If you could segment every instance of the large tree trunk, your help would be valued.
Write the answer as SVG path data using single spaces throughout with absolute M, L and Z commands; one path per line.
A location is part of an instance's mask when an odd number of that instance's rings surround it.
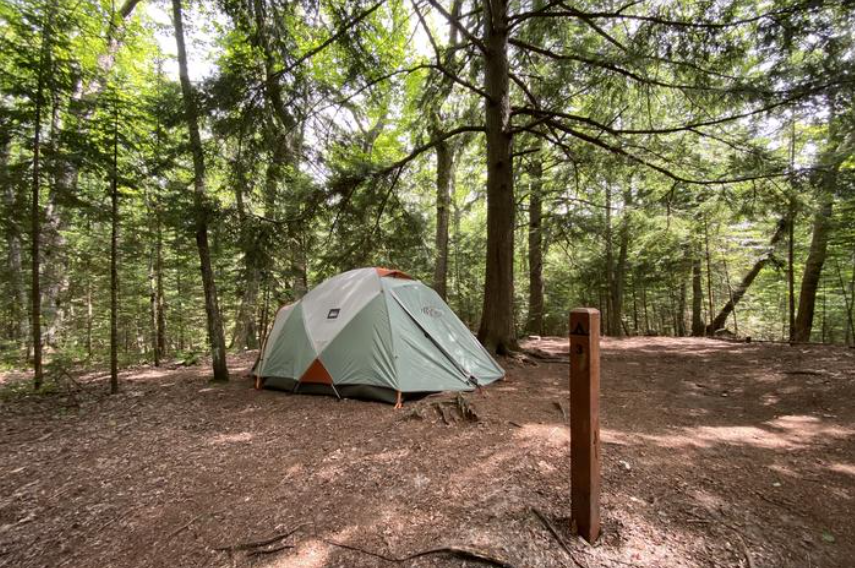
M 744 277 L 738 287 L 733 291 L 730 299 L 712 322 L 707 328 L 707 334 L 712 335 L 717 331 L 724 328 L 729 315 L 734 311 L 735 307 L 748 290 L 757 276 L 771 259 L 778 244 L 787 234 L 788 228 L 788 218 L 786 217 L 779 220 L 776 230 L 771 239 L 767 248 Z
M 816 296 L 827 253 L 827 248 L 832 226 L 833 200 L 833 195 L 831 191 L 836 181 L 836 167 L 834 172 L 828 172 L 824 175 L 820 207 L 814 217 L 812 239 L 802 278 L 793 341 L 810 341 L 815 310 Z
M 229 376 L 227 367 L 224 335 L 208 241 L 208 216 L 206 200 L 206 175 L 203 148 L 199 131 L 197 109 L 193 91 L 189 78 L 183 26 L 181 0 L 172 0 L 173 16 L 178 56 L 180 80 L 194 168 L 194 189 L 196 238 L 203 284 L 208 335 L 211 351 L 214 381 L 228 381 Z
M 453 148 L 446 140 L 436 145 L 437 168 L 436 173 L 436 226 L 435 243 L 436 251 L 434 275 L 434 288 L 443 300 L 447 299 L 448 258 L 449 250 L 449 226 L 451 195 L 453 182 L 454 154 Z
M 692 260 L 692 337 L 704 337 L 705 329 L 703 314 L 703 298 L 702 275 L 702 267 L 700 257 L 695 250 Z
M 487 247 L 484 301 L 478 337 L 490 352 L 503 353 L 516 349 L 517 345 L 514 323 L 514 296 L 513 265 L 515 208 L 512 165 L 512 137 L 510 119 L 507 0 L 484 0 L 485 22 L 485 90 L 489 98 L 485 103 L 487 178 Z
M 528 249 L 529 271 L 529 308 L 527 328 L 532 333 L 536 335 L 543 335 L 544 302 L 542 202 L 543 171 L 540 152 L 533 154 L 529 173 L 531 181 L 529 196 Z

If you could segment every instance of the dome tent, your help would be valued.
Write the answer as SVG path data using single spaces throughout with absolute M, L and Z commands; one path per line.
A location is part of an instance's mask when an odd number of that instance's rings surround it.
M 502 378 L 505 373 L 435 291 L 401 272 L 378 268 L 363 268 L 345 272 L 325 281 L 295 303 L 284 306 L 279 310 L 255 368 L 257 386 L 299 392 L 318 392 L 396 402 L 404 394 L 449 391 L 469 391 Z

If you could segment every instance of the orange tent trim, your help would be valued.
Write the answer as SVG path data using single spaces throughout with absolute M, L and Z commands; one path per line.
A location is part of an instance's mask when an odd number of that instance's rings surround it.
M 333 385 L 333 379 L 322 363 L 319 359 L 315 359 L 309 367 L 304 373 L 300 379 L 299 383 L 325 384 L 328 385 Z
M 413 280 L 413 278 L 407 274 L 401 271 L 393 269 L 389 269 L 380 267 L 375 268 L 375 269 L 380 277 L 390 277 L 395 278 L 408 279 Z

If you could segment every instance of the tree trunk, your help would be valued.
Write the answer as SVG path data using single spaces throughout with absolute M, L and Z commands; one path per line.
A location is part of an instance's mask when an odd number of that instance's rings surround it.
M 41 179 L 40 163 L 41 155 L 42 115 L 44 102 L 45 78 L 46 70 L 50 67 L 51 51 L 51 39 L 50 28 L 46 21 L 43 21 L 41 51 L 38 74 L 38 81 L 35 104 L 33 150 L 31 216 L 31 243 L 32 269 L 31 304 L 34 381 L 34 389 L 41 389 L 43 382 L 41 318 L 40 259 L 41 220 L 40 201 Z
M 543 260 L 542 194 L 543 174 L 540 153 L 534 153 L 532 159 L 530 174 L 531 180 L 529 199 L 529 221 L 528 244 L 529 276 L 529 313 L 527 329 L 535 335 L 543 335 L 544 299 Z
M 787 277 L 788 291 L 788 337 L 790 341 L 794 341 L 795 335 L 795 262 L 794 258 L 795 240 L 795 197 L 791 194 L 788 214 L 789 216 L 788 241 Z
M 685 320 L 686 314 L 687 292 L 687 284 L 686 277 L 687 273 L 685 269 L 680 271 L 680 286 L 677 310 L 676 325 L 675 334 L 679 337 L 686 337 L 686 324 Z
M 119 216 L 118 193 L 118 107 L 115 101 L 114 114 L 113 149 L 111 179 L 111 242 L 110 265 L 110 394 L 118 393 L 118 269 L 117 265 L 118 259 L 118 238 Z
M 800 290 L 797 315 L 795 323 L 794 341 L 801 342 L 810 341 L 815 309 L 817 291 L 827 254 L 827 248 L 832 226 L 833 196 L 831 190 L 836 182 L 836 168 L 834 172 L 827 172 L 824 176 L 820 207 L 814 217 L 812 238 L 808 257 L 805 264 Z
M 606 287 L 605 310 L 602 315 L 605 331 L 605 335 L 613 335 L 612 325 L 614 321 L 612 317 L 612 296 L 614 273 L 613 246 L 612 239 L 612 225 L 611 220 L 612 214 L 611 183 L 606 182 L 605 195 L 605 263 Z
M 715 301 L 713 296 L 712 277 L 712 271 L 711 269 L 712 263 L 709 238 L 709 228 L 707 219 L 705 217 L 704 222 L 704 231 L 705 253 L 706 268 L 708 312 L 708 317 L 712 319 L 713 317 Z
M 156 254 L 153 250 L 149 260 L 148 272 L 149 284 L 149 305 L 151 333 L 151 342 L 153 365 L 159 368 L 161 361 L 161 357 L 158 342 L 158 301 L 157 288 L 156 259 Z
M 853 338 L 855 335 L 855 311 L 855 254 L 853 254 L 853 262 L 852 273 L 848 288 L 848 298 L 846 302 L 847 318 L 846 324 L 845 341 L 847 345 L 855 345 Z M 839 276 L 841 280 L 841 288 L 846 299 L 846 285 L 844 284 L 842 275 L 838 265 Z
M 173 16 L 178 56 L 180 81 L 194 167 L 194 188 L 196 239 L 199 254 L 204 294 L 208 336 L 211 351 L 214 381 L 228 381 L 229 376 L 226 360 L 225 342 L 208 240 L 208 215 L 206 199 L 206 187 L 204 155 L 199 130 L 197 111 L 193 90 L 189 79 L 182 18 L 181 0 L 172 0 Z
M 454 181 L 455 154 L 457 147 L 447 140 L 436 145 L 437 168 L 436 173 L 436 223 L 435 246 L 436 250 L 434 271 L 433 288 L 443 299 L 447 301 L 447 289 L 449 254 L 449 226 L 451 199 Z M 444 121 L 441 112 L 442 106 L 448 99 L 455 83 L 448 77 L 444 77 L 438 92 L 432 102 L 432 109 L 430 115 L 430 132 L 432 137 L 437 137 L 441 132 L 441 125 Z M 449 42 L 445 52 L 445 65 L 449 68 L 454 68 L 458 45 L 458 29 L 455 24 L 459 21 L 462 0 L 454 0 L 451 8 L 449 26 Z
M 257 255 L 258 241 L 256 237 L 257 232 L 248 222 L 244 200 L 244 188 L 246 184 L 241 146 L 238 151 L 236 169 L 235 196 L 240 228 L 240 242 L 244 257 L 243 287 L 241 293 L 241 299 L 237 314 L 232 342 L 232 347 L 239 350 L 252 349 L 258 348 L 258 331 L 256 327 L 256 317 L 258 298 L 258 290 L 261 277 Z
M 22 251 L 21 237 L 22 231 L 15 213 L 19 207 L 19 200 L 16 191 L 16 184 L 8 173 L 8 162 L 12 138 L 6 124 L 0 124 L 0 185 L 3 191 L 4 204 L 7 214 L 6 226 L 7 264 L 10 286 L 10 315 L 12 319 L 12 337 L 18 344 L 25 358 L 29 355 L 30 334 L 29 319 L 27 312 L 27 296 L 23 278 Z
M 703 303 L 702 272 L 701 259 L 696 253 L 692 260 L 692 337 L 703 337 L 705 329 L 703 314 Z
M 163 253 L 163 232 L 161 215 L 159 202 L 158 201 L 156 215 L 155 272 L 156 304 L 157 315 L 156 322 L 156 339 L 155 344 L 161 361 L 167 354 L 166 325 L 166 306 L 164 284 Z
M 775 249 L 782 238 L 787 234 L 788 226 L 788 218 L 786 217 L 779 220 L 776 230 L 771 239 L 767 248 L 755 262 L 751 269 L 746 274 L 737 288 L 733 290 L 731 298 L 707 328 L 707 334 L 712 335 L 717 331 L 724 328 L 729 315 L 733 312 L 737 304 L 745 294 L 757 276 L 768 262 L 772 259 Z
M 610 290 L 611 299 L 610 306 L 610 322 L 609 326 L 611 335 L 619 337 L 623 335 L 622 317 L 623 309 L 624 284 L 627 261 L 630 229 L 629 224 L 629 209 L 633 204 L 632 188 L 630 183 L 624 194 L 624 209 L 621 221 L 620 234 L 620 241 L 617 262 L 613 269 Z
M 486 51 L 484 59 L 485 90 L 489 98 L 485 102 L 487 177 L 487 247 L 484 301 L 478 338 L 491 353 L 506 353 L 517 348 L 514 324 L 514 298 L 513 263 L 515 207 L 511 153 L 512 143 L 509 84 L 507 0 L 484 0 L 484 12 L 489 15 L 484 23 Z
M 453 183 L 454 153 L 453 148 L 446 140 L 436 145 L 437 168 L 436 173 L 436 228 L 435 243 L 436 251 L 434 275 L 434 288 L 443 300 L 447 299 L 448 258 L 449 250 L 449 222 L 451 195 Z

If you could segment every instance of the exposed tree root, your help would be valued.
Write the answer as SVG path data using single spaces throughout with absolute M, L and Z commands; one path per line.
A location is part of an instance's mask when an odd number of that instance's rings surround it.
M 464 559 L 475 560 L 503 568 L 517 568 L 509 561 L 499 557 L 485 551 L 469 547 L 453 546 L 443 546 L 415 552 L 401 557 L 397 557 L 375 552 L 355 546 L 327 539 L 320 539 L 324 542 L 330 545 L 358 552 L 393 563 L 401 563 L 422 557 L 437 554 L 449 554 Z

